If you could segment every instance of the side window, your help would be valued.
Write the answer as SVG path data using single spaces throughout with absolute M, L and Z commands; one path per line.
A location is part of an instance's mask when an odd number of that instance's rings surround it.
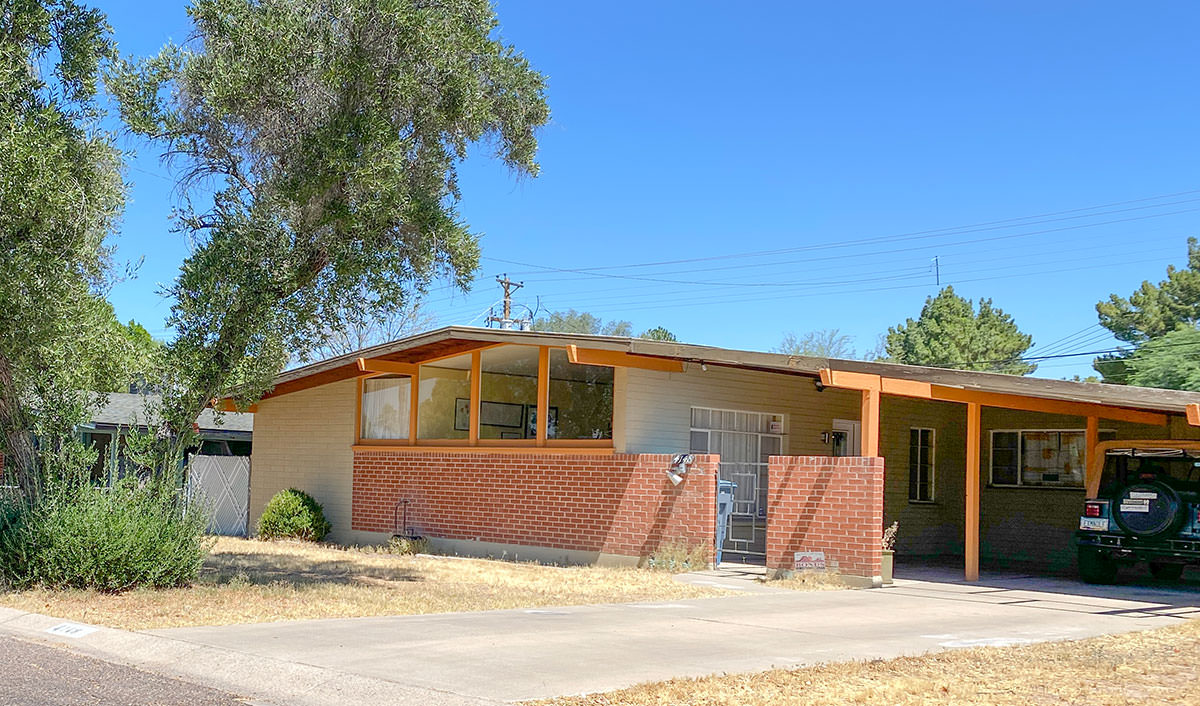
M 933 429 L 923 428 L 910 428 L 909 468 L 909 500 L 917 502 L 931 502 L 934 498 L 934 489 L 935 433 Z

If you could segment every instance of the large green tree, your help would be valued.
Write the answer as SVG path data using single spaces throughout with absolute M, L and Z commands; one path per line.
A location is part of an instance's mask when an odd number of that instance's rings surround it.
M 518 175 L 537 175 L 535 131 L 549 120 L 543 79 L 517 50 L 497 39 L 497 20 L 487 0 L 195 0 L 188 10 L 195 38 L 186 46 L 167 45 L 157 57 L 124 65 L 109 81 L 131 129 L 160 143 L 181 174 L 182 203 L 176 224 L 195 245 L 170 291 L 175 301 L 169 321 L 178 333 L 168 350 L 174 376 L 164 412 L 180 432 L 211 399 L 230 395 L 244 402 L 260 398 L 289 358 L 320 346 L 344 319 L 340 314 L 350 307 L 379 317 L 406 306 L 434 277 L 443 276 L 465 288 L 478 264 L 478 239 L 459 214 L 457 168 L 472 145 L 482 144 Z
M 990 299 L 980 299 L 977 311 L 973 302 L 956 294 L 951 286 L 947 286 L 935 297 L 928 297 L 919 317 L 890 328 L 885 339 L 886 360 L 899 363 L 1024 375 L 1032 373 L 1037 366 L 1021 359 L 1032 344 L 1032 337 L 1021 332 L 1011 316 L 993 306 Z
M 1147 366 L 1159 368 L 1183 361 L 1184 353 L 1200 354 L 1200 349 L 1191 349 L 1187 346 L 1161 345 L 1146 348 L 1146 344 L 1171 335 L 1175 339 L 1190 335 L 1187 331 L 1200 324 L 1200 245 L 1196 238 L 1188 238 L 1188 266 L 1182 270 L 1168 265 L 1166 278 L 1154 284 L 1147 280 L 1126 298 L 1114 294 L 1096 305 L 1100 323 L 1119 340 L 1130 345 L 1128 351 L 1101 356 L 1094 361 L 1093 367 L 1103 375 L 1105 382 L 1139 384 L 1152 380 L 1162 382 L 1178 379 L 1172 376 L 1146 375 Z M 1135 375 L 1129 364 L 1136 353 L 1142 373 Z M 1151 364 L 1151 357 L 1166 356 L 1160 365 Z M 1171 387 L 1175 385 L 1154 384 L 1160 387 Z M 1181 327 L 1185 333 L 1175 334 Z
M 1200 329 L 1182 323 L 1177 329 L 1145 342 L 1123 360 L 1124 376 L 1123 383 L 1140 386 L 1200 391 Z
M 567 309 L 569 310 L 551 312 L 545 316 L 536 318 L 532 324 L 532 328 L 537 331 L 625 337 L 631 337 L 633 330 L 632 325 L 629 321 L 619 320 L 612 320 L 606 321 L 590 313 Z
M 0 3 L 0 253 L 0 430 L 0 451 L 5 457 L 6 473 L 30 493 L 36 492 L 39 464 L 50 463 L 84 413 L 89 400 L 83 390 L 111 388 L 121 373 L 119 355 L 128 342 L 108 303 L 100 297 L 110 277 L 110 255 L 104 240 L 114 229 L 123 206 L 124 187 L 120 156 L 109 133 L 97 128 L 102 114 L 95 99 L 100 68 L 114 53 L 105 16 L 69 0 L 20 0 Z M 36 448 L 32 438 L 43 439 Z

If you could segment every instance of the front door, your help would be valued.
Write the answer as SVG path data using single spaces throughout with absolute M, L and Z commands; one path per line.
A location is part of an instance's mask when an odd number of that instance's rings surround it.
M 727 524 L 723 552 L 730 559 L 748 561 L 763 561 L 766 551 L 767 495 L 768 487 L 768 458 L 773 455 L 781 455 L 783 448 L 783 415 L 701 408 L 692 408 L 691 453 L 719 454 L 721 458 L 719 469 L 721 479 L 736 482 L 732 514 Z

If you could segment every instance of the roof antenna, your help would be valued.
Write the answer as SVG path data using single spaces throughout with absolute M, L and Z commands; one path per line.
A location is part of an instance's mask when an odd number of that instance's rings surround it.
M 487 324 L 497 323 L 502 330 L 530 330 L 531 322 L 529 318 L 515 319 L 512 314 L 512 293 L 524 286 L 522 282 L 515 282 L 508 278 L 506 273 L 495 279 L 504 290 L 503 301 L 503 315 L 499 317 L 492 315 L 487 318 Z

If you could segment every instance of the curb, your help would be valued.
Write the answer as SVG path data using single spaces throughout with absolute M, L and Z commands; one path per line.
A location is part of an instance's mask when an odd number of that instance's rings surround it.
M 227 691 L 263 706 L 325 706 L 332 703 L 346 703 L 359 705 L 494 706 L 500 702 L 346 673 L 332 669 L 202 645 L 167 637 L 79 623 L 49 616 L 0 607 L 0 635 L 9 635 L 200 685 Z M 61 636 L 47 630 L 65 623 L 85 628 L 78 637 Z

